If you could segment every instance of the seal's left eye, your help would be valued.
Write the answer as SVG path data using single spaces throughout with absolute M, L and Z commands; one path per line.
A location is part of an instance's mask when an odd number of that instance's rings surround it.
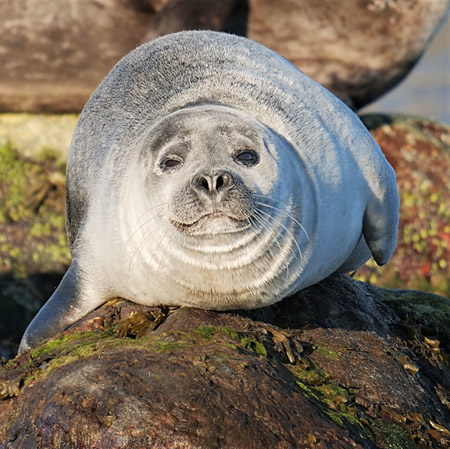
M 180 163 L 180 161 L 173 159 L 169 159 L 164 162 L 164 166 L 168 168 L 171 168 L 179 165 Z
M 256 152 L 252 150 L 241 150 L 234 154 L 234 159 L 238 162 L 248 166 L 251 165 L 255 165 L 258 161 L 258 157 Z
M 180 166 L 182 162 L 181 160 L 177 158 L 170 157 L 165 159 L 161 162 L 161 167 L 163 170 L 167 170 L 175 168 Z

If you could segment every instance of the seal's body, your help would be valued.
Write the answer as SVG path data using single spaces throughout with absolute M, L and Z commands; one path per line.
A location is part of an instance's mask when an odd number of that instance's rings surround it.
M 63 329 L 110 298 L 118 296 L 143 304 L 185 305 L 218 310 L 267 306 L 334 273 L 359 268 L 372 254 L 379 265 L 388 262 L 396 242 L 398 218 L 398 197 L 394 172 L 362 123 L 343 103 L 275 53 L 249 40 L 215 32 L 184 32 L 160 38 L 133 51 L 117 64 L 88 101 L 75 131 L 69 155 L 67 174 L 67 229 L 73 261 L 60 286 L 32 322 L 21 341 L 22 351 Z

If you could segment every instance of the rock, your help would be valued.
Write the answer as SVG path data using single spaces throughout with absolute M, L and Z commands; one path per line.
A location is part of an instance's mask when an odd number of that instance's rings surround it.
M 155 330 L 140 338 L 117 337 L 116 324 L 131 316 L 132 311 L 150 315 L 151 308 L 116 299 L 96 310 L 74 327 L 38 348 L 7 363 L 0 370 L 0 448 L 143 448 L 312 448 L 438 448 L 450 444 L 450 368 L 449 364 L 450 334 L 450 300 L 421 292 L 383 290 L 342 276 L 327 280 L 269 308 L 245 312 L 224 313 L 186 308 L 177 309 Z M 420 313 L 419 303 L 429 311 L 424 315 Z
M 403 116 L 365 115 L 362 119 L 383 151 L 396 172 L 400 198 L 400 222 L 397 248 L 391 261 L 385 267 L 377 267 L 375 262 L 371 261 L 358 271 L 357 278 L 388 287 L 395 288 L 407 288 L 424 290 L 450 297 L 450 207 L 450 189 L 449 180 L 450 166 L 450 126 L 415 117 Z
M 0 46 L 0 109 L 8 111 L 72 112 L 80 110 L 96 86 L 120 57 L 134 48 L 147 31 L 149 18 L 153 13 L 145 1 L 112 0 L 92 1 L 65 0 L 56 3 L 51 0 L 20 0 L 12 2 L 4 0 L 0 2 L 0 32 L 2 39 Z
M 392 88 L 406 76 L 426 48 L 445 17 L 449 6 L 449 0 L 428 1 L 394 0 L 348 0 L 344 2 L 329 0 L 314 2 L 307 0 L 289 0 L 275 4 L 270 0 L 250 0 L 250 12 L 248 26 L 248 36 L 276 51 L 292 62 L 306 74 L 326 87 L 352 107 L 358 109 L 374 100 Z
M 150 28 L 143 41 L 148 41 L 163 35 L 184 30 L 190 30 L 208 29 L 216 31 L 227 31 L 235 34 L 242 35 L 246 34 L 248 16 L 248 0 L 221 0 L 212 2 L 207 0 L 191 0 L 187 2 L 184 0 L 168 0 L 155 18 Z
M 65 0 L 57 2 L 50 0 L 0 0 L 0 32 L 2 39 L 0 46 L 0 111 L 69 112 L 79 112 L 95 88 L 118 60 L 138 45 L 157 36 L 186 29 L 214 29 L 245 35 L 270 47 L 290 60 L 309 76 L 321 83 L 356 109 L 375 99 L 394 86 L 408 73 L 429 43 L 444 16 L 450 0 L 349 0 L 344 3 L 331 0 L 312 2 L 308 0 L 292 0 L 279 2 L 275 7 L 272 0 L 192 0 L 188 2 L 180 0 L 87 0 Z
M 229 13 L 236 0 L 216 0 L 213 7 L 208 0 L 181 2 L 186 6 L 180 16 L 180 0 L 86 0 L 81 3 L 77 0 L 16 0 L 12 3 L 8 0 L 0 0 L 0 34 L 2 38 L 0 45 L 0 111 L 65 112 L 79 112 L 95 88 L 118 60 L 127 53 L 156 34 L 188 28 L 194 29 L 201 28 L 223 29 Z M 200 10 L 203 14 L 197 15 Z

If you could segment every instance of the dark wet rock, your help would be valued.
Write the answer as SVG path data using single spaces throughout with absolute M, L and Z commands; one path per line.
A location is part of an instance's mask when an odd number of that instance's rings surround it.
M 117 338 L 117 323 L 141 314 L 149 316 L 153 309 L 119 300 L 110 301 L 69 330 L 43 345 L 5 364 L 0 370 L 0 448 L 48 448 L 254 448 L 440 448 L 450 444 L 450 369 L 449 360 L 450 326 L 450 300 L 421 292 L 384 290 L 341 276 L 327 280 L 269 308 L 244 312 L 217 312 L 186 308 L 177 309 L 155 330 L 137 339 L 132 336 Z M 421 307 L 429 309 L 425 325 Z M 439 310 L 440 319 L 434 320 L 432 309 Z M 288 351 L 295 355 L 289 363 Z
M 367 280 L 378 285 L 399 288 L 407 288 L 424 290 L 450 297 L 450 186 L 449 182 L 450 164 L 450 126 L 411 116 L 363 115 L 362 119 L 395 169 L 400 195 L 400 220 L 398 244 L 393 257 L 387 266 L 379 267 L 372 261 L 358 271 L 358 279 Z
M 92 92 L 116 62 L 133 48 L 157 36 L 187 29 L 210 29 L 245 35 L 273 49 L 290 60 L 309 76 L 325 86 L 356 109 L 377 98 L 395 85 L 408 73 L 429 43 L 445 14 L 450 0 L 349 0 L 345 2 L 298 0 L 279 2 L 275 6 L 272 0 L 153 0 L 60 0 L 0 0 L 0 100 L 0 111 L 67 112 L 80 111 Z
M 163 35 L 183 30 L 191 30 L 208 29 L 216 31 L 225 31 L 244 36 L 246 34 L 248 15 L 248 1 L 244 0 L 221 0 L 212 2 L 203 0 L 191 0 L 187 2 L 184 0 L 167 0 L 163 8 L 159 11 L 143 41 L 151 40 Z

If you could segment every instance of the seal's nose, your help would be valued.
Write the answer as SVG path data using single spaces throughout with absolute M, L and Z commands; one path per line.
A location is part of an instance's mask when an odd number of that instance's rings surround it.
M 201 173 L 196 175 L 192 180 L 191 185 L 194 190 L 203 194 L 207 194 L 211 195 L 217 193 L 226 191 L 230 189 L 234 184 L 234 180 L 231 174 L 222 170 L 221 172 L 211 173 L 213 174 Z

